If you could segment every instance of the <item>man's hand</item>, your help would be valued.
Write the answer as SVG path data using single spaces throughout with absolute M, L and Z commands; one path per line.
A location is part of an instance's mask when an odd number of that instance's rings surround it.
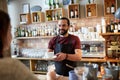
M 57 57 L 53 60 L 57 61 L 61 61 L 67 58 L 66 57 L 67 55 L 65 53 L 59 52 L 61 53 L 57 53 L 56 55 Z

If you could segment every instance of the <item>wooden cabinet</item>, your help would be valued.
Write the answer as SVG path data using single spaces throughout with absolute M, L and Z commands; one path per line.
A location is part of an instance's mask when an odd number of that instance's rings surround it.
M 97 4 L 87 4 L 86 7 L 86 17 L 88 18 L 93 17 L 97 17 Z
M 64 16 L 64 9 L 62 8 L 58 8 L 56 9 L 46 10 L 45 12 L 46 14 L 45 15 L 46 21 L 56 21 L 60 19 L 60 18 Z
M 80 17 L 80 4 L 70 4 L 72 5 L 68 5 L 68 18 L 73 19 L 79 19 Z
M 20 24 L 30 24 L 31 22 L 31 17 L 30 13 L 22 13 L 24 14 L 20 14 Z
M 16 57 L 18 58 L 14 58 L 20 60 L 21 62 L 27 66 L 30 70 L 31 71 L 34 73 L 45 74 L 46 74 L 48 69 L 48 65 L 50 65 L 54 62 L 53 61 L 52 59 L 48 59 L 36 58 L 28 58 L 20 57 Z
M 30 70 L 31 71 L 34 73 L 45 74 L 46 74 L 48 69 L 48 65 L 54 64 L 54 61 L 52 59 L 48 59 L 36 58 L 30 58 L 29 58 L 18 57 L 14 59 L 17 59 L 23 62 Z M 90 63 L 88 62 L 93 63 L 103 63 L 108 61 L 112 63 L 119 63 L 120 61 L 120 60 L 113 59 L 109 59 L 105 58 L 103 59 L 89 58 L 82 58 L 80 62 L 85 62 Z
M 101 35 L 105 38 L 106 44 L 106 54 L 108 59 L 118 59 L 119 61 L 120 57 L 120 33 L 101 33 L 103 34 L 99 34 Z
M 117 8 L 117 0 L 104 0 L 104 16 L 109 16 L 114 14 Z
M 44 13 L 42 12 L 32 12 L 32 23 L 42 22 L 46 21 L 44 19 Z

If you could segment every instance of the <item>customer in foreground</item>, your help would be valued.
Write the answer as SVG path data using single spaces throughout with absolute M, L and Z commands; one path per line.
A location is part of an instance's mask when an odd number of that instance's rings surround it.
M 9 15 L 3 11 L 0 10 L 0 80 L 38 80 L 29 70 L 24 64 L 19 61 L 15 59 L 10 58 L 6 58 L 2 55 L 6 54 L 4 52 L 9 49 L 12 37 L 11 34 L 11 28 Z

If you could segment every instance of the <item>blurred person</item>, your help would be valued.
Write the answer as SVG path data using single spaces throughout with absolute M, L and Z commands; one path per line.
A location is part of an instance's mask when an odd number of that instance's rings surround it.
M 8 14 L 1 10 L 0 11 L 0 80 L 38 80 L 26 66 L 18 60 L 10 58 L 11 57 L 5 57 L 2 55 L 6 54 L 4 52 L 9 49 L 12 37 L 11 33 L 11 29 L 10 18 Z
M 58 22 L 59 33 L 60 34 L 54 37 L 49 41 L 48 48 L 48 52 L 53 52 L 54 50 L 55 58 L 54 57 L 55 65 L 55 70 L 53 69 L 49 70 L 47 74 L 47 80 L 68 80 L 69 72 L 70 71 L 74 69 L 77 65 L 77 61 L 80 61 L 81 57 L 81 50 L 80 43 L 81 45 L 79 38 L 76 36 L 69 33 L 68 32 L 68 31 L 70 27 L 70 22 L 68 18 L 64 17 L 62 17 Z

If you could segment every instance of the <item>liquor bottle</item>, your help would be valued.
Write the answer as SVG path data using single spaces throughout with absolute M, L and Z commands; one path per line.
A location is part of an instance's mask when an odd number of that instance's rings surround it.
M 37 30 L 33 29 L 32 34 L 33 38 L 34 37 L 36 36 L 36 31 Z
M 29 35 L 28 28 L 25 28 L 25 37 L 28 37 Z
M 106 22 L 104 18 L 102 18 L 101 21 L 102 29 L 102 33 L 106 33 Z
M 114 14 L 115 12 L 115 6 L 114 1 L 111 6 L 111 13 Z
M 38 14 L 37 15 L 37 22 L 41 21 L 40 20 L 40 18 Z
M 110 32 L 111 31 L 111 27 L 109 22 L 106 26 L 106 32 Z
M 37 29 L 35 27 L 34 36 L 37 36 Z
M 78 10 L 75 6 L 75 18 L 78 18 Z
M 60 12 L 59 17 L 60 18 L 62 18 L 62 12 Z
M 51 21 L 52 19 L 51 15 L 48 15 L 48 20 Z
M 91 2 L 92 1 L 88 0 L 89 5 Z
M 107 5 L 106 11 L 109 15 L 110 12 L 110 7 L 108 3 L 107 2 L 108 7 Z
M 88 11 L 87 13 L 88 15 L 89 18 L 92 14 L 91 15 L 91 10 L 89 6 Z
M 54 22 L 55 18 L 55 12 L 53 10 L 52 15 L 52 19 Z
M 17 50 L 15 46 L 14 51 L 14 55 L 17 55 Z
M 112 20 L 110 25 L 111 27 L 110 26 L 111 30 L 110 32 L 114 32 L 115 26 L 114 27 L 114 22 Z
M 32 29 L 30 27 L 28 31 L 29 32 L 28 36 L 31 37 L 32 37 Z
M 46 24 L 44 27 L 44 36 L 48 36 L 48 29 Z
M 59 2 L 60 1 L 56 0 L 56 8 L 59 8 Z
M 20 27 L 16 28 L 18 29 L 18 37 L 21 37 L 21 28 Z
M 90 0 L 90 3 L 94 4 L 95 2 L 95 0 Z
M 116 20 L 114 22 L 114 28 L 115 26 L 114 33 L 117 32 L 118 32 L 118 24 Z
M 18 28 L 15 28 L 15 37 L 19 37 L 18 34 Z
M 59 18 L 57 10 L 55 13 L 55 19 L 58 20 Z
M 120 32 L 120 20 L 118 23 L 118 32 Z
M 49 20 L 49 14 L 47 14 L 46 19 L 48 22 Z
M 72 8 L 70 11 L 70 18 L 74 18 L 74 12 Z
M 52 19 L 51 14 L 50 16 L 50 12 L 48 12 L 47 17 L 47 21 L 51 21 Z
M 55 1 L 53 0 L 53 9 L 57 8 L 56 7 Z
M 74 0 L 71 0 L 71 4 L 74 4 Z
M 37 13 L 35 13 L 33 17 L 34 20 L 32 21 L 37 22 Z
M 49 9 L 53 9 L 52 8 L 51 0 L 49 0 Z
M 24 37 L 25 31 L 24 33 L 24 28 L 22 28 L 21 31 L 21 37 Z

